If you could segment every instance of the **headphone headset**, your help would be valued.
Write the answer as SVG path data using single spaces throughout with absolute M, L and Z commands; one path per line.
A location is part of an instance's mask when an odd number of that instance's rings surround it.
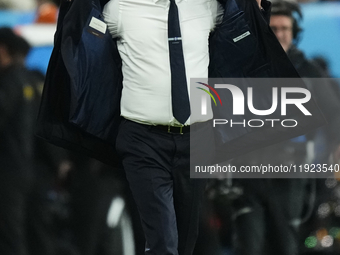
M 303 17 L 299 4 L 295 2 L 287 0 L 281 0 L 277 1 L 274 1 L 272 4 L 271 16 L 278 15 L 282 15 L 290 17 L 292 20 L 292 29 L 294 44 L 298 43 L 300 39 L 300 34 L 303 30 L 299 25 Z

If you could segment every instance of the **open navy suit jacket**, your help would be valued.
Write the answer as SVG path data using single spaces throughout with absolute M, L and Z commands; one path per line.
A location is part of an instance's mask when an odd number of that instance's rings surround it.
M 92 17 L 102 20 L 102 9 L 108 0 L 63 0 L 61 4 L 54 46 L 47 73 L 37 125 L 37 135 L 56 145 L 87 154 L 115 167 L 121 164 L 115 152 L 115 143 L 120 121 L 120 102 L 122 86 L 121 62 L 115 41 L 111 37 L 108 31 L 104 34 L 96 34 L 89 26 Z M 255 0 L 221 0 L 225 8 L 223 21 L 211 34 L 209 43 L 210 55 L 209 77 L 299 77 L 296 71 L 268 25 L 270 3 L 262 0 L 265 11 L 260 11 Z M 264 129 L 253 129 L 249 128 L 236 131 L 222 126 L 216 129 L 216 138 L 219 147 L 215 162 L 221 162 L 252 150 L 294 137 L 324 124 L 324 119 L 314 102 L 310 101 L 309 109 L 313 110 L 313 118 L 302 119 L 307 129 L 293 131 L 273 128 L 269 131 Z M 250 35 L 235 43 L 232 39 L 243 34 L 250 30 Z

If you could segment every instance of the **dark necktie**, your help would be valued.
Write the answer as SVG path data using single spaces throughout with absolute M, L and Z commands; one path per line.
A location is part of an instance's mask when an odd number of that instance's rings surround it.
M 180 27 L 179 20 L 178 9 L 175 0 L 170 0 L 170 5 L 168 17 L 168 29 L 169 51 L 170 57 L 171 77 L 172 105 L 173 115 L 180 123 L 184 124 L 190 115 L 190 103 L 188 94 L 184 60 Z

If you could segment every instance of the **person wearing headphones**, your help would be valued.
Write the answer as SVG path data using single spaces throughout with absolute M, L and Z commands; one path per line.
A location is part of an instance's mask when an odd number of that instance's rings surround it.
M 307 205 L 306 201 L 315 196 L 315 181 L 311 179 L 304 179 L 245 179 L 235 180 L 236 185 L 240 185 L 243 189 L 243 196 L 235 203 L 237 212 L 247 211 L 247 213 L 239 213 L 235 220 L 235 232 L 234 245 L 236 255 L 259 254 L 279 254 L 286 255 L 299 254 L 299 230 L 302 223 L 307 219 L 306 215 L 310 215 L 311 204 Z M 292 1 L 283 0 L 272 2 L 270 26 L 284 50 L 301 77 L 308 78 L 304 80 L 309 90 L 314 91 L 317 102 L 329 122 L 337 116 L 340 109 L 339 100 L 332 91 L 326 79 L 321 84 L 319 79 L 309 79 L 313 78 L 325 78 L 326 76 L 320 67 L 306 58 L 303 52 L 297 48 L 302 29 L 298 24 L 303 17 L 299 4 Z M 233 160 L 233 165 L 258 165 L 262 164 L 279 165 L 287 165 L 291 164 L 300 165 L 307 162 L 307 141 L 314 138 L 314 133 L 285 141 L 244 155 Z M 316 157 L 328 158 L 330 150 L 324 150 L 324 155 L 316 155 Z M 315 156 L 309 156 L 315 160 Z
M 303 17 L 299 6 L 296 2 L 286 1 L 273 2 L 270 22 L 270 26 L 289 58 L 301 77 L 307 78 L 307 85 L 312 92 L 313 90 L 316 97 L 317 103 L 323 112 L 329 124 L 328 126 L 320 129 L 316 134 L 323 137 L 322 145 L 318 143 L 315 145 L 323 148 L 317 151 L 314 160 L 317 163 L 328 163 L 328 159 L 331 152 L 340 141 L 339 136 L 337 131 L 339 127 L 337 120 L 338 113 L 340 109 L 340 102 L 337 89 L 338 86 L 331 79 L 323 79 L 322 82 L 318 79 L 310 79 L 313 78 L 329 78 L 329 75 L 314 61 L 307 59 L 304 53 L 297 46 L 302 30 L 298 23 Z M 322 136 L 318 134 L 323 133 Z

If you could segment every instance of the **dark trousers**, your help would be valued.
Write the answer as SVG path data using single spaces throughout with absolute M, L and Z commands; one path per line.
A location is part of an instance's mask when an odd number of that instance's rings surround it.
M 199 209 L 206 181 L 203 179 L 190 179 L 190 134 L 174 134 L 168 133 L 151 126 L 139 124 L 128 120 L 124 120 L 121 125 L 116 146 L 118 152 L 122 158 L 123 164 L 130 187 L 139 211 L 146 240 L 146 245 L 145 254 L 150 255 L 192 255 L 198 232 Z M 202 135 L 206 133 L 207 124 L 202 129 Z

